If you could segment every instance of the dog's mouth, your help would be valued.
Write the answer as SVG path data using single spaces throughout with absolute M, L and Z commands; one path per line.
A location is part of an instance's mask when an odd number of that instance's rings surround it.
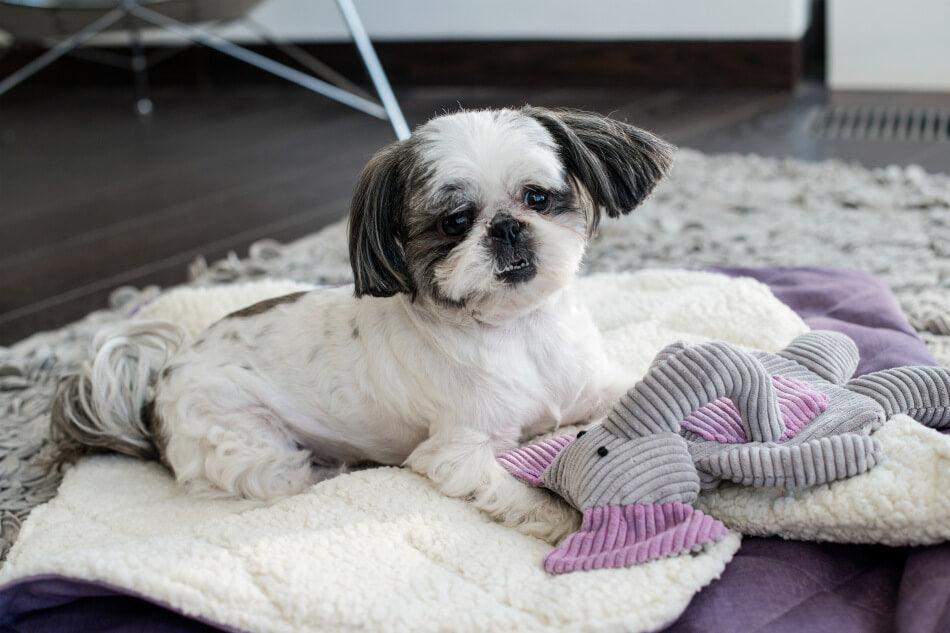
M 520 283 L 528 281 L 536 275 L 536 268 L 533 262 L 526 258 L 518 258 L 503 266 L 499 267 L 496 273 L 496 278 L 510 284 Z

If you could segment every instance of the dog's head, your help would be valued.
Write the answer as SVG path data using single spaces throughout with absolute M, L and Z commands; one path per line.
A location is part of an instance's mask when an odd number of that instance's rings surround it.
M 408 140 L 392 144 L 373 157 L 364 170 L 353 199 L 349 230 L 349 246 L 357 296 L 389 296 L 402 293 L 451 309 L 464 310 L 483 321 L 496 322 L 527 313 L 574 278 L 590 237 L 604 213 L 613 218 L 630 212 L 648 196 L 670 166 L 672 146 L 647 132 L 603 116 L 582 112 L 526 107 L 519 110 L 465 111 L 436 118 L 417 129 Z

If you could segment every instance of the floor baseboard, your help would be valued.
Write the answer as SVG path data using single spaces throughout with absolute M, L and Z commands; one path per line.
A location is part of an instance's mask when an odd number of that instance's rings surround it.
M 439 85 L 551 87 L 604 87 L 751 88 L 788 89 L 796 86 L 802 75 L 802 42 L 795 40 L 739 40 L 731 41 L 473 41 L 377 42 L 377 52 L 394 85 Z M 155 86 L 278 81 L 257 70 L 210 50 L 192 47 L 170 56 L 152 69 L 149 77 Z M 74 58 L 61 60 L 32 79 L 35 88 L 130 82 L 129 71 Z M 306 43 L 303 48 L 337 70 L 361 83 L 366 74 L 353 46 L 347 43 Z M 40 53 L 37 47 L 16 47 L 0 60 L 0 76 L 5 76 Z M 278 59 L 285 59 L 275 47 L 255 45 L 254 50 Z M 150 49 L 152 55 L 168 56 L 169 50 Z

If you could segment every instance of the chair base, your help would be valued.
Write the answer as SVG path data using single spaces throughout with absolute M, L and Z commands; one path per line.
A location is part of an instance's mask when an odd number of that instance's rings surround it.
M 332 82 L 288 66 L 220 37 L 207 28 L 187 24 L 165 13 L 155 10 L 142 0 L 120 0 L 115 6 L 38 57 L 0 81 L 0 96 L 22 83 L 63 56 L 81 48 L 93 37 L 126 22 L 130 34 L 131 64 L 137 92 L 136 111 L 145 117 L 153 112 L 153 105 L 149 94 L 147 74 L 148 63 L 144 53 L 140 30 L 142 25 L 161 28 L 190 42 L 211 48 L 323 96 L 390 123 L 398 140 L 409 137 L 409 129 L 370 39 L 351 0 L 335 0 L 373 83 L 379 102 L 374 101 L 364 92 L 292 44 L 281 45 L 288 53 L 312 72 L 330 78 Z M 270 41 L 276 39 L 260 25 L 252 22 L 256 31 Z

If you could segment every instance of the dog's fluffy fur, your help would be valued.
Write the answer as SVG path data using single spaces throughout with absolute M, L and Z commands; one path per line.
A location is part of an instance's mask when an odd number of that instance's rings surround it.
M 350 215 L 350 253 L 356 287 L 298 293 L 252 306 L 217 322 L 193 342 L 181 348 L 171 323 L 133 321 L 99 337 L 95 359 L 64 384 L 52 417 L 57 436 L 78 444 L 163 460 L 180 482 L 196 493 L 272 499 L 302 491 L 330 471 L 359 463 L 404 464 L 429 478 L 446 494 L 468 500 L 501 522 L 551 541 L 572 528 L 572 513 L 550 495 L 515 481 L 495 462 L 495 454 L 536 433 L 600 417 L 631 381 L 608 363 L 588 312 L 574 301 L 571 288 L 589 238 L 604 213 L 612 218 L 631 211 L 648 195 L 670 165 L 671 146 L 644 131 L 598 115 L 526 107 L 519 110 L 465 111 L 432 119 L 408 139 L 381 150 L 363 170 Z

